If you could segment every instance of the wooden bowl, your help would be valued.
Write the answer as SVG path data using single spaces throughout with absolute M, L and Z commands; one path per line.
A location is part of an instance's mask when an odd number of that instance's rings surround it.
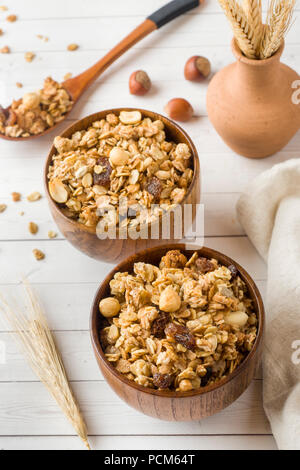
M 255 283 L 246 271 L 237 263 L 225 255 L 214 250 L 205 247 L 197 251 L 202 256 L 216 259 L 225 266 L 234 264 L 239 271 L 240 276 L 246 284 L 258 318 L 258 334 L 252 349 L 245 359 L 232 374 L 214 384 L 206 386 L 199 390 L 186 392 L 164 391 L 145 388 L 126 378 L 115 369 L 106 358 L 99 340 L 100 321 L 99 304 L 100 300 L 110 295 L 109 283 L 116 272 L 132 272 L 134 263 L 139 261 L 158 265 L 161 258 L 168 250 L 179 249 L 188 257 L 196 250 L 186 249 L 184 244 L 172 244 L 163 246 L 153 247 L 130 256 L 113 269 L 102 283 L 98 289 L 93 302 L 91 313 L 90 327 L 92 344 L 97 361 L 104 377 L 117 395 L 129 405 L 147 415 L 164 420 L 173 421 L 186 421 L 199 420 L 221 411 L 235 401 L 248 387 L 256 372 L 261 359 L 264 324 L 264 308 L 261 296 Z
M 53 144 L 47 158 L 44 171 L 44 178 L 45 190 L 52 215 L 58 227 L 68 241 L 78 249 L 93 258 L 103 261 L 114 263 L 142 249 L 163 243 L 175 242 L 173 220 L 171 216 L 170 238 L 166 239 L 142 239 L 134 240 L 130 238 L 125 239 L 109 239 L 101 240 L 97 237 L 95 229 L 86 226 L 65 216 L 60 207 L 51 197 L 49 193 L 47 176 L 49 167 L 52 161 L 52 156 L 57 152 Z M 194 206 L 200 202 L 200 168 L 198 154 L 195 146 L 190 138 L 184 130 L 174 122 L 167 118 L 157 113 L 142 109 L 134 108 L 140 111 L 144 117 L 148 117 L 154 120 L 160 119 L 165 123 L 166 140 L 171 140 L 177 143 L 185 143 L 190 147 L 192 154 L 192 167 L 194 171 L 194 175 L 192 181 L 185 197 L 179 206 L 183 207 L 184 204 L 193 204 Z M 64 137 L 69 137 L 77 131 L 85 129 L 95 121 L 105 118 L 107 114 L 112 113 L 119 114 L 121 110 L 131 111 L 133 108 L 118 108 L 99 112 L 84 118 L 67 128 L 61 136 Z M 159 228 L 161 229 L 161 217 L 158 221 Z M 190 228 L 186 225 L 184 231 Z M 195 215 L 195 211 L 193 211 L 193 218 Z

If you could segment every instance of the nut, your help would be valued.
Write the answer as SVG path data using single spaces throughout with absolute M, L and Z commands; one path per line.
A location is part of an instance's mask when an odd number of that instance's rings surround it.
M 184 70 L 184 75 L 186 80 L 193 81 L 202 81 L 206 79 L 210 75 L 211 71 L 211 65 L 208 59 L 204 57 L 198 56 L 193 56 L 186 62 Z
M 36 234 L 38 231 L 38 226 L 37 224 L 33 222 L 29 222 L 28 227 L 30 233 L 32 234 Z
M 65 185 L 62 182 L 62 181 L 57 178 L 49 182 L 49 191 L 52 198 L 52 199 L 58 203 L 65 203 L 68 199 L 68 192 Z
M 121 111 L 120 114 L 119 118 L 122 124 L 124 124 L 131 125 L 136 124 L 141 121 L 142 117 L 140 111 Z
M 0 204 L 0 213 L 4 212 L 6 210 L 7 206 L 6 204 Z
M 27 200 L 30 202 L 34 202 L 39 200 L 42 197 L 40 193 L 36 191 L 32 193 L 27 196 Z
M 112 297 L 107 297 L 109 298 L 102 299 L 99 304 L 99 309 L 102 315 L 107 318 L 111 318 L 115 316 L 119 313 L 120 309 L 120 305 L 117 299 Z
M 114 344 L 119 337 L 119 330 L 117 326 L 113 324 L 114 325 L 111 325 L 108 331 L 107 338 L 109 343 Z
M 45 258 L 45 254 L 40 250 L 39 249 L 35 249 L 34 248 L 33 253 L 35 257 L 38 261 L 43 259 Z
M 237 312 L 229 313 L 229 314 L 225 316 L 225 323 L 230 324 L 228 325 L 234 326 L 240 328 L 246 325 L 246 324 L 248 320 L 248 316 L 245 312 L 239 311 Z
M 182 98 L 174 98 L 168 102 L 165 108 L 165 111 L 171 119 L 184 122 L 189 120 L 192 118 L 194 110 L 188 101 Z
M 151 87 L 151 83 L 150 79 L 148 75 L 145 71 L 139 70 L 132 73 L 129 80 L 129 89 L 131 94 L 141 96 L 145 95 L 150 89 Z
M 36 93 L 26 93 L 23 97 L 23 103 L 22 101 L 23 106 L 27 109 L 32 109 L 38 107 L 40 103 L 40 96 Z
M 16 82 L 16 87 L 18 88 L 22 88 L 23 86 L 24 85 L 20 82 Z
M 167 312 L 174 312 L 178 310 L 180 308 L 181 304 L 181 299 L 177 292 L 171 287 L 168 286 L 164 291 L 160 294 L 159 305 L 160 310 Z
M 119 147 L 113 147 L 111 151 L 109 156 L 109 160 L 112 166 L 121 166 L 126 165 L 127 161 L 128 162 L 130 155 L 128 152 L 123 149 Z

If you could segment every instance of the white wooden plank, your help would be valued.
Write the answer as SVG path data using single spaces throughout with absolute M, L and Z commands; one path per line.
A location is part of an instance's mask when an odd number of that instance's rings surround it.
M 52 281 L 65 283 L 68 282 L 100 282 L 107 273 L 112 269 L 112 265 L 106 263 L 102 263 L 92 259 L 75 249 L 66 240 L 51 241 L 31 241 L 0 242 L 0 246 L 1 266 L 5 266 L 5 270 L 0 270 L 0 283 L 16 283 L 23 273 L 32 282 L 47 283 Z M 246 237 L 219 237 L 213 238 L 207 238 L 205 242 L 207 246 L 223 252 L 231 257 L 245 268 L 255 280 L 262 280 L 266 279 L 266 266 L 250 242 Z M 36 248 L 40 249 L 46 254 L 46 258 L 41 261 L 37 261 L 32 254 L 32 250 Z M 11 260 L 17 260 L 13 264 Z
M 90 381 L 104 380 L 96 362 L 92 348 L 89 331 L 64 331 L 62 332 L 55 332 L 55 337 L 65 365 L 70 380 L 75 381 Z M 1 352 L 5 347 L 5 357 L 0 363 L 0 382 L 19 382 L 36 381 L 38 380 L 27 365 L 22 354 L 14 342 L 13 333 L 0 333 L 0 338 Z M 262 379 L 261 370 L 255 378 Z M 3 359 L 3 355 L 0 357 Z
M 198 435 L 196 436 L 90 436 L 89 440 L 93 450 L 142 450 L 146 449 L 150 451 L 153 450 L 278 450 L 273 436 L 269 435 L 227 436 L 204 436 Z M 0 437 L 0 449 L 5 450 L 84 450 L 84 446 L 76 436 L 42 436 L 37 438 L 29 436 L 23 436 L 21 437 Z
M 124 435 L 141 434 L 153 435 L 170 434 L 185 435 L 200 434 L 270 434 L 270 428 L 262 407 L 261 394 L 262 394 L 261 381 L 254 381 L 238 400 L 220 413 L 198 422 L 181 423 L 158 421 L 134 410 L 121 401 L 111 390 L 105 382 L 77 382 L 73 383 L 74 392 L 78 398 L 83 413 L 87 422 L 88 429 L 90 434 L 119 434 L 121 428 Z M 0 383 L 0 435 L 73 435 L 74 431 L 45 389 L 43 385 L 37 382 L 20 384 L 6 383 Z
M 139 18 L 129 16 L 127 17 L 90 17 L 84 19 L 84 28 L 82 18 L 62 19 L 55 22 L 55 34 L 53 30 L 53 20 L 45 18 L 38 21 L 28 19 L 26 22 L 19 19 L 18 23 L 5 25 L 6 38 L 10 45 L 12 52 L 24 52 L 24 45 L 29 50 L 34 49 L 38 51 L 54 51 L 65 50 L 69 42 L 77 42 L 83 50 L 96 50 L 100 48 L 111 48 L 113 44 L 120 40 L 140 23 Z M 152 38 L 143 39 L 143 47 L 184 47 L 194 45 L 204 45 L 209 44 L 210 46 L 229 44 L 232 37 L 232 31 L 224 15 L 214 15 L 213 21 L 207 21 L 207 15 L 191 15 L 178 18 L 152 34 Z M 294 23 L 287 36 L 286 45 L 299 43 L 297 31 L 299 27 L 299 19 L 296 14 Z M 42 34 L 50 38 L 48 42 L 43 42 L 36 37 L 37 34 Z M 114 35 L 112 43 L 111 33 L 112 21 L 114 28 Z
M 89 0 L 85 3 L 72 0 L 65 0 L 62 2 L 58 0 L 54 0 L 42 3 L 37 0 L 10 0 L 6 0 L 5 4 L 12 10 L 18 13 L 22 20 L 37 18 L 35 19 L 48 18 L 56 19 L 69 17 L 76 18 L 85 18 L 91 16 L 95 17 L 112 16 L 146 16 L 167 3 L 166 0 L 148 0 L 145 2 L 138 0 L 128 0 L 125 2 L 121 0 L 111 0 L 108 2 L 105 0 Z M 189 12 L 188 15 L 218 14 L 222 14 L 221 8 L 216 1 L 211 1 L 207 0 L 202 6 Z M 264 12 L 266 8 L 266 3 L 264 0 L 263 5 Z M 296 11 L 299 11 L 299 6 L 296 4 Z

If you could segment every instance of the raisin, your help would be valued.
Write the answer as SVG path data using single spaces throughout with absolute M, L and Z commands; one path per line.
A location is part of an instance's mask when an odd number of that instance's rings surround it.
M 229 266 L 228 267 L 229 271 L 231 272 L 232 276 L 233 279 L 237 277 L 239 272 L 238 273 L 238 269 L 235 267 L 237 266 L 231 265 Z
M 151 332 L 156 338 L 161 339 L 165 337 L 165 331 L 164 333 L 165 328 L 170 321 L 171 319 L 169 313 L 160 311 L 159 315 L 153 322 L 151 326 Z
M 158 178 L 154 176 L 155 177 L 151 177 L 145 186 L 146 191 L 151 194 L 154 198 L 155 201 L 159 201 L 161 192 L 162 190 L 162 186 L 161 182 Z
M 94 184 L 97 185 L 103 186 L 107 188 L 110 186 L 110 177 L 112 172 L 112 168 L 107 157 L 100 157 L 95 165 L 99 166 L 97 165 L 102 166 L 103 170 L 100 174 L 96 174 L 94 171 L 93 178 Z
M 166 326 L 165 330 L 165 334 L 170 336 L 174 338 L 178 343 L 182 345 L 186 348 L 192 351 L 195 349 L 196 345 L 196 341 L 194 336 L 187 327 L 174 323 L 170 323 Z
M 215 266 L 209 259 L 202 257 L 201 257 L 197 259 L 195 263 L 197 269 L 203 274 L 207 273 L 208 272 L 213 271 L 215 270 Z
M 170 388 L 173 382 L 173 376 L 169 374 L 167 374 L 155 373 L 153 377 L 153 383 L 156 388 L 163 389 L 165 389 Z
M 187 258 L 178 250 L 171 250 L 166 253 L 166 254 L 161 260 L 164 267 L 169 268 L 183 268 L 187 262 Z
M 6 123 L 6 126 L 12 126 L 16 124 L 17 122 L 17 116 L 15 112 L 11 109 L 9 107 L 9 111 L 8 116 Z
M 207 371 L 205 376 L 201 378 L 201 386 L 206 386 L 208 382 L 212 375 L 212 368 L 208 366 L 207 368 L 206 366 L 206 371 Z

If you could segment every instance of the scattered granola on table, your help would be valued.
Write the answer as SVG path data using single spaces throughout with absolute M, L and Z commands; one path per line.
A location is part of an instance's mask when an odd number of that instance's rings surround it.
M 5 46 L 0 49 L 0 53 L 5 54 L 9 54 L 10 52 L 10 48 L 7 46 Z
M 34 202 L 38 201 L 42 197 L 40 193 L 37 191 L 35 191 L 31 193 L 27 196 L 27 200 L 30 202 Z
M 245 284 L 240 277 L 214 259 L 201 258 L 196 251 L 189 260 L 180 251 L 171 250 L 161 259 L 159 267 L 140 262 L 134 264 L 133 273 L 121 272 L 116 273 L 110 284 L 111 297 L 102 299 L 99 305 L 101 320 L 100 340 L 107 359 L 117 370 L 128 378 L 145 387 L 183 391 L 195 390 L 218 381 L 234 371 L 252 349 L 257 333 L 257 318 Z
M 25 60 L 28 62 L 32 62 L 36 55 L 34 54 L 36 53 L 30 52 L 26 52 L 24 56 Z
M 68 51 L 74 51 L 78 49 L 79 47 L 79 45 L 75 43 L 72 43 L 68 45 L 67 48 Z
M 28 227 L 30 233 L 34 235 L 35 234 L 38 232 L 38 225 L 34 222 L 29 222 Z
M 13 192 L 11 193 L 13 202 L 19 202 L 21 199 L 21 194 L 18 192 Z
M 6 19 L 8 22 L 15 22 L 17 20 L 17 16 L 14 14 L 10 14 L 12 15 L 8 15 Z
M 49 230 L 48 233 L 48 237 L 49 239 L 53 239 L 57 237 L 57 233 L 55 231 L 51 230 Z
M 144 223 L 155 221 L 159 215 L 176 206 L 184 199 L 193 177 L 191 150 L 187 144 L 167 141 L 163 121 L 143 117 L 140 111 L 121 111 L 120 115 L 108 114 L 105 119 L 93 122 L 89 129 L 75 132 L 71 138 L 56 137 L 54 142 L 57 152 L 54 156 L 48 172 L 49 190 L 52 199 L 61 205 L 62 211 L 69 217 L 89 227 L 96 227 L 100 220 L 107 229 L 117 225 L 122 229 L 139 227 Z M 127 209 L 123 215 L 122 202 L 127 199 Z
M 44 259 L 45 258 L 45 254 L 40 250 L 38 249 L 34 249 L 33 252 L 34 257 L 39 261 Z
M 0 133 L 10 137 L 27 137 L 31 135 L 39 134 L 62 120 L 64 116 L 72 107 L 73 103 L 68 93 L 59 83 L 49 77 L 45 80 L 43 89 L 33 93 L 26 93 L 21 99 L 14 101 L 8 111 L 0 107 Z

